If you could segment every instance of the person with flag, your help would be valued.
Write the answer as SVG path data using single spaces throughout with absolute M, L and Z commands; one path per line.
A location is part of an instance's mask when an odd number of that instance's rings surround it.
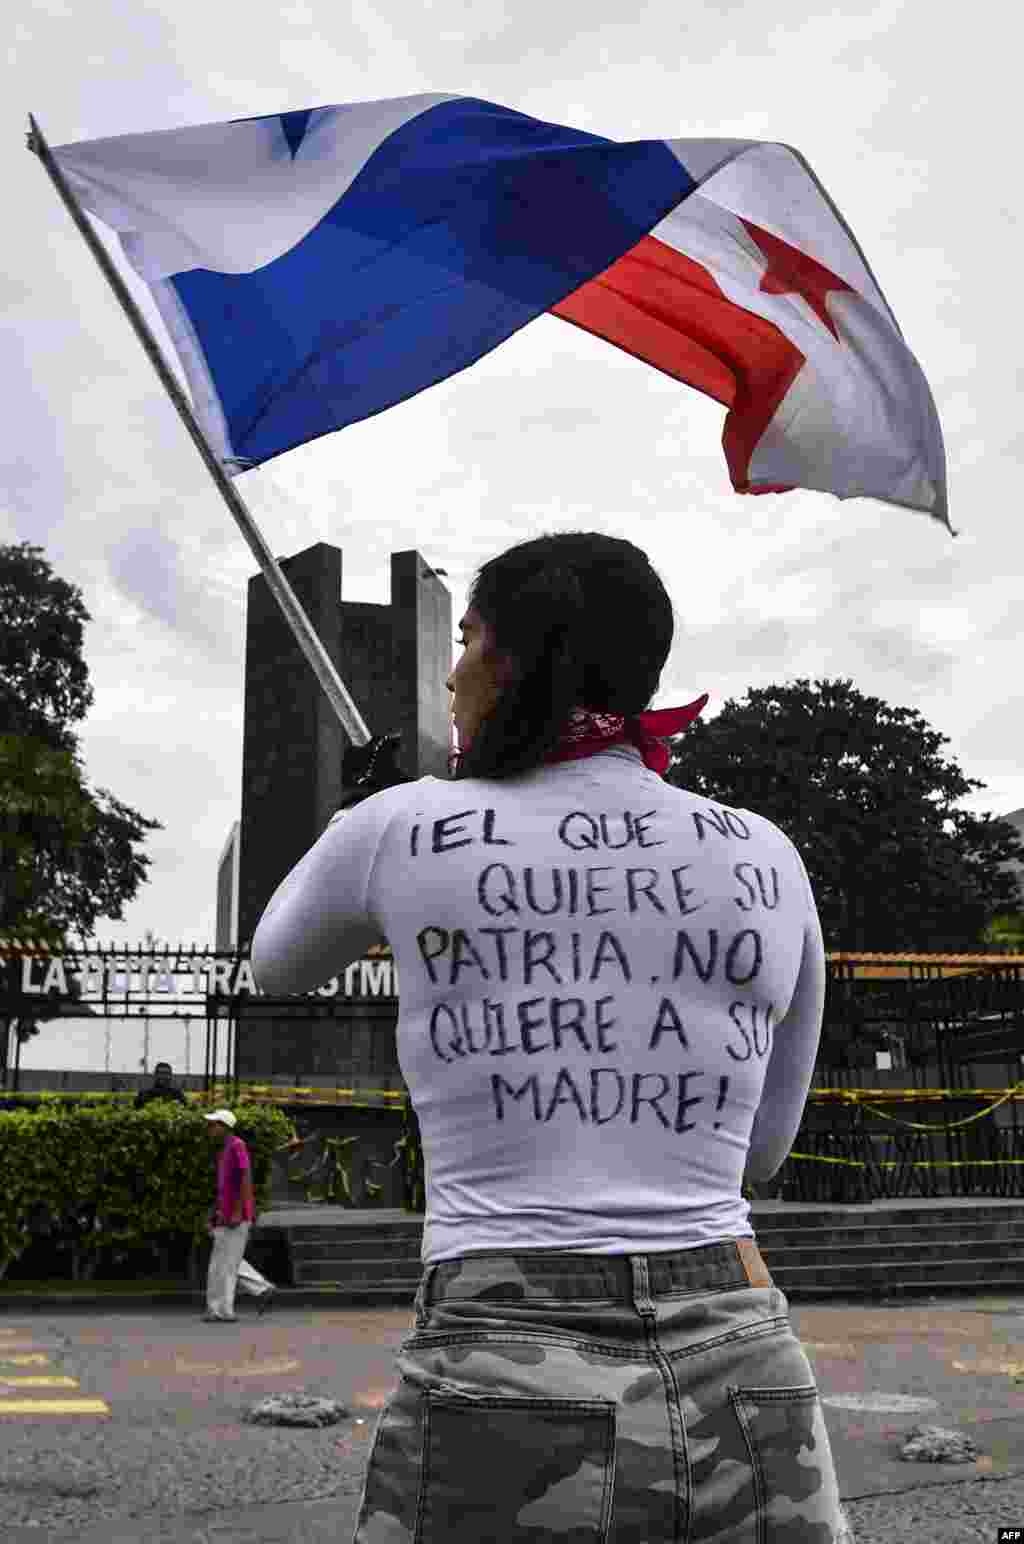
M 814 1067 L 824 1010 L 825 952 L 812 890 L 798 849 L 770 820 L 668 784 L 669 741 L 703 710 L 708 694 L 681 708 L 648 711 L 673 638 L 673 605 L 645 554 L 629 542 L 591 531 L 531 538 L 483 565 L 461 622 L 463 652 L 448 682 L 459 743 L 458 771 L 353 795 L 270 898 L 251 940 L 253 979 L 270 995 L 311 991 L 383 938 L 392 946 L 401 982 L 397 1054 L 422 1133 L 427 1205 L 414 1327 L 397 1354 L 400 1384 L 377 1420 L 355 1531 L 354 1544 L 409 1544 L 426 1535 L 455 1540 L 635 1536 L 652 1544 L 705 1534 L 721 1542 L 796 1535 L 810 1544 L 851 1544 L 813 1371 L 756 1243 L 742 1181 L 770 1179 L 794 1142 Z

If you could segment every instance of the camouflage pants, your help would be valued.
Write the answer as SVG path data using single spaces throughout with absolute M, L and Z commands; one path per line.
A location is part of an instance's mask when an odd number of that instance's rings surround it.
M 790 1325 L 787 1298 L 775 1288 L 752 1239 L 741 1239 L 670 1253 L 599 1255 L 543 1250 L 470 1254 L 426 1268 L 415 1299 L 416 1326 L 397 1351 L 399 1385 L 377 1420 L 353 1544 L 735 1544 L 854 1544 L 842 1510 L 823 1412 L 810 1363 Z

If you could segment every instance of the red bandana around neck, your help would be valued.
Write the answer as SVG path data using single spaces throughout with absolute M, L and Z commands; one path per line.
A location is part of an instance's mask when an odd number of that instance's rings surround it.
M 709 699 L 709 694 L 705 693 L 689 705 L 645 712 L 628 719 L 621 715 L 578 708 L 573 714 L 557 748 L 545 760 L 550 763 L 585 757 L 607 749 L 616 744 L 631 743 L 641 751 L 645 765 L 663 777 L 671 765 L 671 752 L 666 740 L 678 734 L 699 716 Z

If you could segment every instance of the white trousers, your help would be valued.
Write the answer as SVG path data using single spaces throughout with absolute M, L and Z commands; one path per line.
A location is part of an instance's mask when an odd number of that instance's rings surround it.
M 213 1243 L 207 1276 L 207 1311 L 224 1319 L 233 1317 L 236 1286 L 239 1282 L 251 1295 L 258 1296 L 271 1289 L 272 1284 L 243 1258 L 251 1229 L 251 1222 L 243 1222 L 234 1228 L 216 1227 L 213 1234 Z

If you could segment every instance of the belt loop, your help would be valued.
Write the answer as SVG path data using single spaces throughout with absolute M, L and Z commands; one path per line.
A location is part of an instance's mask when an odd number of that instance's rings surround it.
M 734 1241 L 750 1287 L 769 1287 L 773 1285 L 772 1279 L 766 1267 L 755 1242 L 747 1237 Z
M 437 1268 L 436 1263 L 428 1266 L 424 1269 L 417 1291 L 414 1304 L 416 1315 L 417 1327 L 421 1327 L 425 1324 L 428 1313 L 428 1307 L 427 1300 L 431 1283 Z

